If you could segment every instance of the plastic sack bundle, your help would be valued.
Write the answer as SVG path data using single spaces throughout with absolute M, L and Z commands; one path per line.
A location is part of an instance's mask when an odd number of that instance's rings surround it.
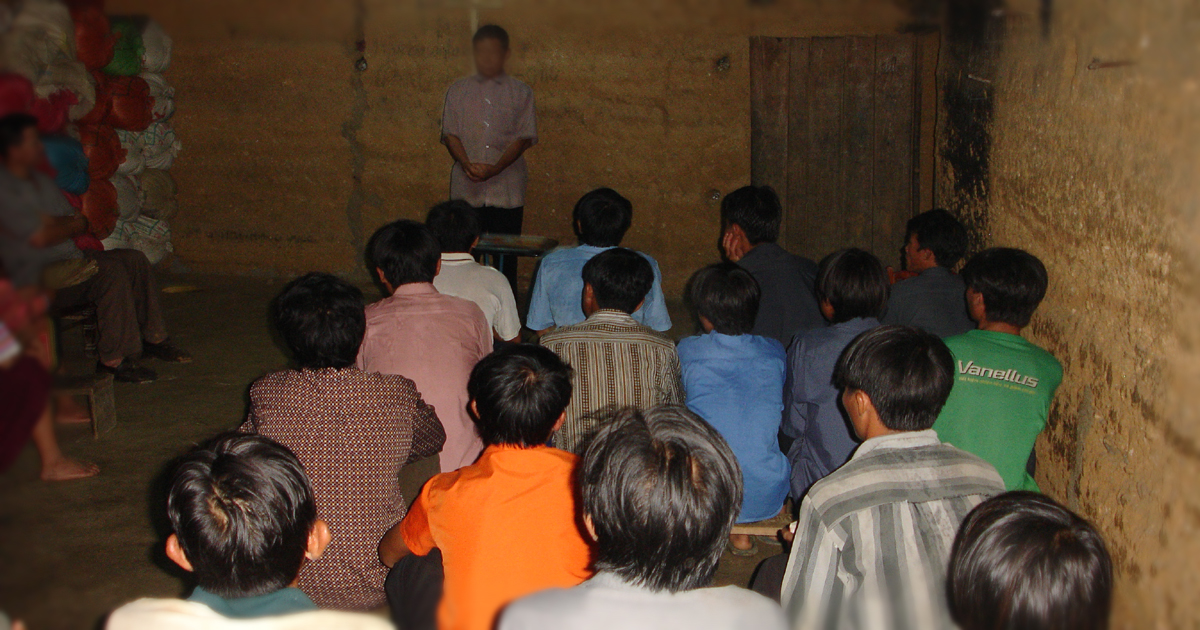
M 170 119 L 175 110 L 174 98 L 175 92 L 174 88 L 168 84 L 164 77 L 160 74 L 146 72 L 139 75 L 148 83 L 150 95 L 153 101 L 152 110 L 152 116 L 155 121 Z
M 95 179 L 91 183 L 87 192 L 81 196 L 82 205 L 81 213 L 88 218 L 90 225 L 90 232 L 99 238 L 107 238 L 114 228 L 119 217 L 119 210 L 117 192 L 112 182 L 106 179 Z
M 81 62 L 65 55 L 59 55 L 44 71 L 35 86 L 36 95 L 40 98 L 48 98 L 54 93 L 61 90 L 67 90 L 76 96 L 76 104 L 72 105 L 68 113 L 69 120 L 79 120 L 94 109 L 96 101 L 96 81 Z
M 80 140 L 88 160 L 88 170 L 92 180 L 106 180 L 114 175 L 125 156 L 119 139 L 114 129 L 105 125 L 90 125 L 80 127 Z
M 173 44 L 172 39 L 157 22 L 149 19 L 141 35 L 144 49 L 143 58 L 143 67 L 146 72 L 157 73 L 163 73 L 168 69 L 171 59 Z
M 111 104 L 108 114 L 104 121 L 116 128 L 133 131 L 143 131 L 152 121 L 152 103 L 147 82 L 139 76 L 115 76 L 108 79 L 105 89 Z
M 88 71 L 93 80 L 95 99 L 95 103 L 93 108 L 75 121 L 78 125 L 101 125 L 111 109 L 111 97 L 108 91 L 108 77 L 99 71 Z
M 25 0 L 19 12 L 13 16 L 13 21 L 3 40 L 4 51 L 8 68 L 36 81 L 48 65 L 59 55 L 75 56 L 74 29 L 70 14 L 65 5 L 55 0 Z
M 90 179 L 88 165 L 88 160 L 79 141 L 63 136 L 47 136 L 42 139 L 46 156 L 50 164 L 56 173 L 55 178 L 56 185 L 65 192 L 77 195 L 85 193 L 89 186 Z
M 110 236 L 102 241 L 105 249 L 135 249 L 145 254 L 148 260 L 152 265 L 157 264 L 169 253 L 173 252 L 173 247 L 170 241 L 171 237 L 170 226 L 166 221 L 154 219 L 145 216 L 141 216 L 134 220 L 128 221 L 122 220 L 117 222 Z
M 134 132 L 123 130 L 116 130 L 119 139 L 122 147 L 125 151 L 125 158 L 116 171 L 118 175 L 139 176 L 145 169 L 142 133 Z
M 69 113 L 71 109 L 77 102 L 77 96 L 69 90 L 63 89 L 52 94 L 47 98 L 39 98 L 35 100 L 30 113 L 38 119 L 38 129 L 41 134 L 54 134 L 61 133 L 70 122 Z
M 142 70 L 142 60 L 144 49 L 140 26 L 130 19 L 125 18 L 111 19 L 112 34 L 115 38 L 113 58 L 103 69 L 105 73 L 118 76 L 130 76 L 139 74 Z
M 182 148 L 182 144 L 178 139 L 169 122 L 160 121 L 151 124 L 143 134 L 143 141 L 145 160 L 145 164 L 148 169 L 160 169 L 165 170 L 170 169 L 175 158 Z
M 123 220 L 131 220 L 140 215 L 142 203 L 142 194 L 138 178 L 117 174 L 109 180 L 113 185 L 116 191 L 119 218 Z
M 90 70 L 99 70 L 112 62 L 116 38 L 111 31 L 111 24 L 103 11 L 96 7 L 82 7 L 71 11 L 71 16 L 74 21 L 74 38 L 78 59 Z
M 151 218 L 166 220 L 170 220 L 177 214 L 178 208 L 176 199 L 177 191 L 176 183 L 168 171 L 157 169 L 146 169 L 140 177 L 140 183 L 143 194 L 142 215 Z
M 0 73 L 0 116 L 16 113 L 27 113 L 32 109 L 35 98 L 35 94 L 32 83 L 28 78 L 16 73 Z

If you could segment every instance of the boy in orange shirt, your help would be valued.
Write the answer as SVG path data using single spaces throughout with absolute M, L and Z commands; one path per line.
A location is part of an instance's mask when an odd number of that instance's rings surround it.
M 564 420 L 572 389 L 572 370 L 554 353 L 538 346 L 515 345 L 487 356 L 474 367 L 468 383 L 469 410 L 486 448 L 475 464 L 432 478 L 409 508 L 406 517 L 386 534 L 378 546 L 382 564 L 392 568 L 385 588 L 396 625 L 407 630 L 433 628 L 436 607 L 437 627 L 443 630 L 491 630 L 499 612 L 512 600 L 547 588 L 575 586 L 590 577 L 591 550 L 579 526 L 574 483 L 577 456 L 545 445 Z

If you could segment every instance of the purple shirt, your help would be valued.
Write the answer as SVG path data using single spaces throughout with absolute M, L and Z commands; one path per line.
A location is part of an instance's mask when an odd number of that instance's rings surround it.
M 467 382 L 471 371 L 477 362 L 492 351 L 492 333 L 486 319 L 477 305 L 470 301 L 438 293 L 431 283 L 410 283 L 398 287 L 392 296 L 366 307 L 367 329 L 358 359 L 358 367 L 364 371 L 401 375 L 413 380 L 424 401 L 433 407 L 445 430 L 446 438 L 440 457 L 441 471 L 448 472 L 473 463 L 484 447 L 468 412 Z
M 451 85 L 446 95 L 442 119 L 442 142 L 448 136 L 458 137 L 472 163 L 495 164 L 513 142 L 522 139 L 537 141 L 536 119 L 532 89 L 521 81 L 503 74 L 491 79 L 476 75 L 460 79 Z M 514 208 L 524 206 L 527 177 L 527 168 L 523 155 L 500 173 L 484 182 L 473 182 L 466 175 L 460 164 L 454 163 L 451 175 L 450 199 L 463 200 L 476 207 Z

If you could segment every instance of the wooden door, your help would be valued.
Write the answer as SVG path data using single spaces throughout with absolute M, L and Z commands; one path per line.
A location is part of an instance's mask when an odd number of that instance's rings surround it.
M 756 37 L 751 39 L 752 131 L 752 181 L 774 187 L 785 207 L 781 243 L 790 250 L 817 260 L 838 248 L 856 246 L 875 253 L 887 265 L 897 265 L 906 221 L 932 200 L 932 171 L 932 142 L 922 142 L 922 129 L 932 135 L 932 125 L 922 115 L 922 96 L 934 69 L 924 68 L 920 37 L 913 35 L 885 35 L 858 37 L 779 38 Z

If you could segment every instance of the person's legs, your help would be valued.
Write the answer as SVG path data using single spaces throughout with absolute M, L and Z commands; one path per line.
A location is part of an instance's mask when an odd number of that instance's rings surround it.
M 780 603 L 783 580 L 789 557 L 786 552 L 766 559 L 760 563 L 751 579 L 750 586 L 751 590 L 770 598 Z
M 110 258 L 125 269 L 130 282 L 131 294 L 142 338 L 146 343 L 157 344 L 166 341 L 168 335 L 160 304 L 157 286 L 149 261 L 141 251 L 130 249 L 117 249 L 96 253 L 97 257 Z
M 437 626 L 437 612 L 443 593 L 444 574 L 441 552 L 435 548 L 426 556 L 408 555 L 399 560 L 391 570 L 385 583 L 385 590 L 393 622 L 399 630 L 434 630 Z
M 98 330 L 97 349 L 101 363 L 109 367 L 116 367 L 126 359 L 138 355 L 142 350 L 142 337 L 133 295 L 133 283 L 125 266 L 118 257 L 107 256 L 107 251 L 94 256 L 98 266 L 97 274 L 85 283 L 59 291 L 55 298 L 55 306 L 61 308 L 71 308 L 91 303 L 96 306 Z
M 518 235 L 522 233 L 523 217 L 523 207 L 509 208 L 489 207 L 478 208 L 481 226 L 484 233 L 507 234 Z M 514 256 L 507 256 L 500 270 L 507 277 L 515 294 L 517 289 L 517 280 L 518 258 Z
M 95 465 L 70 459 L 62 453 L 54 432 L 53 407 L 50 403 L 50 376 L 37 361 L 29 357 L 23 357 L 11 368 L 0 372 L 0 420 L 0 472 L 8 467 L 29 439 L 33 440 L 41 461 L 41 479 L 48 481 L 59 481 L 93 476 L 100 471 Z

